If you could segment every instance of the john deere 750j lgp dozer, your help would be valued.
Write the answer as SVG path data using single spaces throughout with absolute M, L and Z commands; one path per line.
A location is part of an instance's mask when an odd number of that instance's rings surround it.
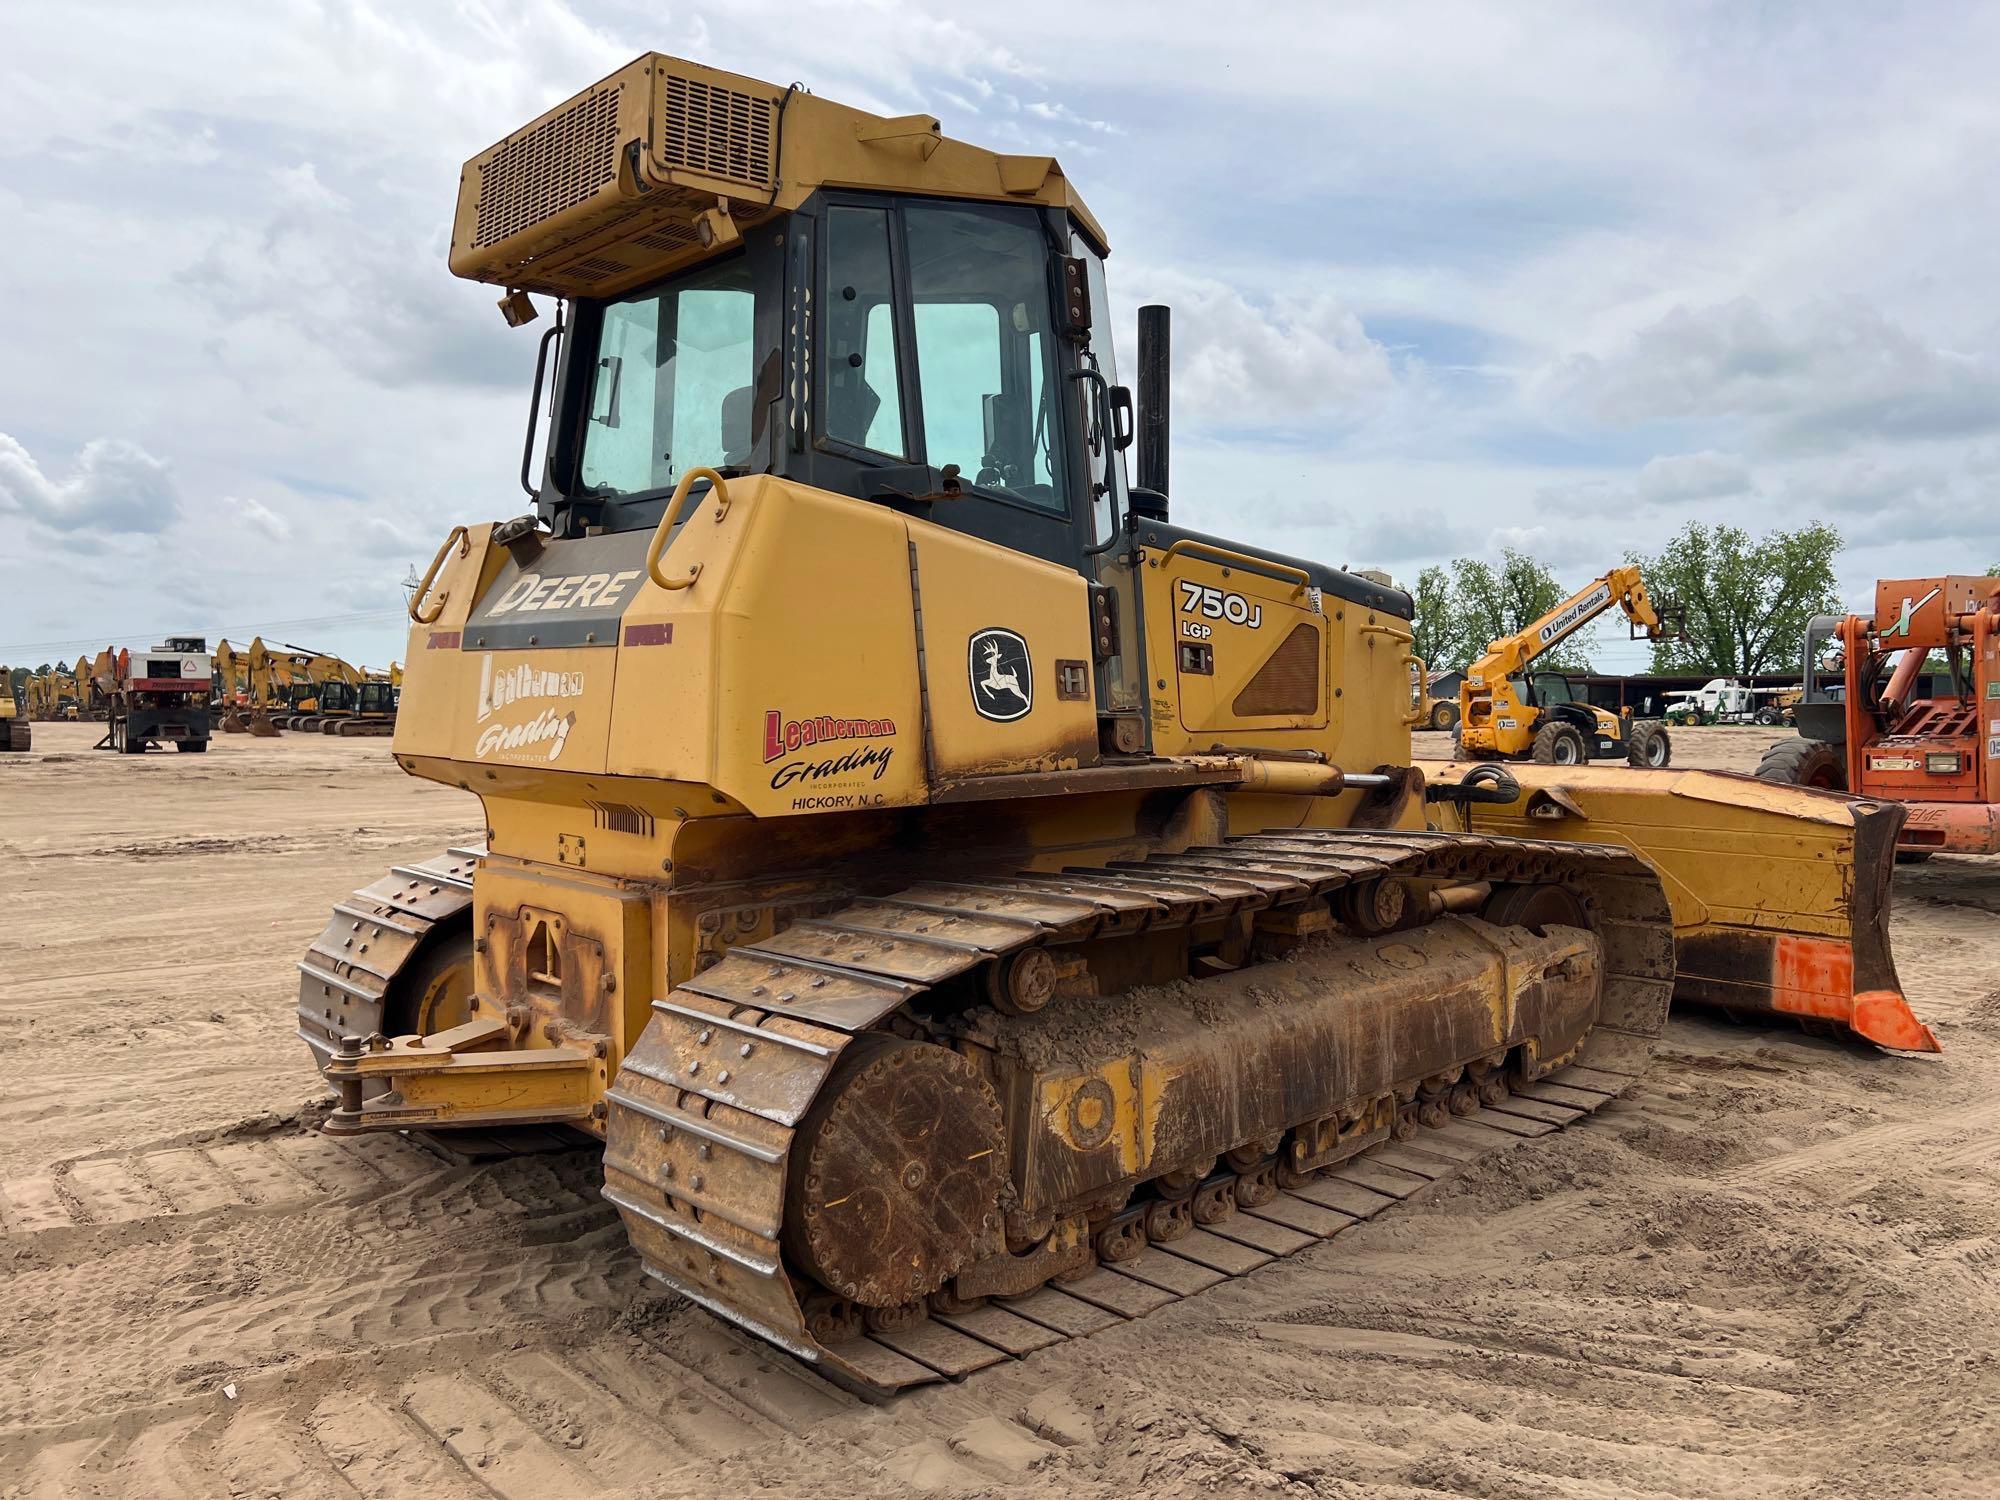
M 885 118 L 655 54 L 639 59 L 467 164 L 452 267 L 505 288 L 510 322 L 555 297 L 553 413 L 532 515 L 452 530 L 418 592 L 395 754 L 405 770 L 479 795 L 486 843 L 397 871 L 343 902 L 303 963 L 299 1024 L 341 1097 L 329 1131 L 573 1124 L 604 1139 L 606 1187 L 650 1273 L 721 1315 L 849 1379 L 893 1389 L 1089 1325 L 1061 1309 L 1146 1306 L 1352 1222 L 1326 1173 L 1397 1138 L 1413 1183 L 1461 1150 L 1453 1117 L 1483 1109 L 1521 1134 L 1570 1118 L 1641 1070 L 1674 988 L 1676 933 L 1714 936 L 1733 1004 L 1766 1010 L 1784 985 L 1895 990 L 1876 905 L 1889 848 L 1844 798 L 1769 787 L 1747 808 L 1718 796 L 1670 839 L 1646 815 L 1671 799 L 1646 779 L 1578 792 L 1488 771 L 1429 788 L 1409 757 L 1421 681 L 1403 592 L 1167 522 L 1164 315 L 1143 316 L 1137 402 L 1118 382 L 1105 315 L 1104 235 L 1051 158 L 993 154 L 943 137 L 930 117 Z M 1548 794 L 1587 843 L 1539 839 L 1531 808 L 1501 833 L 1482 824 Z M 1704 908 L 1704 872 L 1725 854 L 1763 880 Z M 1775 943 L 1816 942 L 1820 969 L 1778 964 Z M 1671 886 L 1627 848 L 1671 842 Z M 1122 451 L 1136 433 L 1141 486 L 1128 490 Z

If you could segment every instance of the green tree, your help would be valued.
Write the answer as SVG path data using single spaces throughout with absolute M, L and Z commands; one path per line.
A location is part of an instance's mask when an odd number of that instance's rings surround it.
M 1433 670 L 1447 670 L 1463 664 L 1447 659 L 1455 651 L 1450 608 L 1450 579 L 1445 569 L 1435 564 L 1421 570 L 1412 593 L 1414 613 L 1412 628 L 1414 638 L 1413 651 Z
M 1651 668 L 1654 672 L 1743 676 L 1799 669 L 1806 627 L 1813 616 L 1841 612 L 1833 565 L 1843 543 L 1838 531 L 1818 521 L 1792 531 L 1775 530 L 1756 540 L 1737 527 L 1689 522 L 1657 555 L 1627 554 L 1639 566 L 1654 601 L 1669 601 L 1685 612 L 1686 638 L 1654 643 Z
M 1449 618 L 1449 667 L 1464 668 L 1493 641 L 1520 631 L 1570 596 L 1546 566 L 1522 552 L 1506 548 L 1499 568 L 1478 559 L 1459 558 L 1452 565 Z M 1530 670 L 1590 671 L 1586 647 L 1590 632 L 1586 629 L 1541 655 Z

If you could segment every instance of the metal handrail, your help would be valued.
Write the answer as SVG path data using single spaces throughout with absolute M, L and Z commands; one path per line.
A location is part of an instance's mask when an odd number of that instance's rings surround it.
M 439 618 L 448 599 L 448 591 L 439 595 L 436 607 L 428 614 L 421 613 L 420 606 L 426 598 L 447 554 L 454 545 L 460 546 L 460 556 L 464 557 L 469 550 L 469 533 L 464 525 L 454 527 L 438 551 L 418 587 L 411 595 L 407 607 L 410 620 L 421 625 L 433 624 Z
M 717 502 L 716 520 L 722 519 L 730 504 L 725 480 L 715 469 L 698 466 L 690 469 L 683 474 L 669 500 L 649 545 L 646 556 L 646 571 L 654 583 L 663 589 L 678 590 L 690 587 L 700 574 L 702 564 L 691 564 L 685 579 L 670 579 L 660 572 L 660 560 L 696 480 L 706 478 L 710 484 L 710 493 Z

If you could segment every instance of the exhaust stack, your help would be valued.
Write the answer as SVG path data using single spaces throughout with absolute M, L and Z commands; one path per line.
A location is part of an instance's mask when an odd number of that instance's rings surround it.
M 1133 513 L 1152 519 L 1166 521 L 1168 513 L 1170 412 L 1171 308 L 1155 304 L 1138 309 L 1138 356 L 1136 484 L 1130 493 Z

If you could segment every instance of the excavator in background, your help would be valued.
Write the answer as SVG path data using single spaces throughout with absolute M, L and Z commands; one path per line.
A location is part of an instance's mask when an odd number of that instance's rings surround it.
M 1634 639 L 1659 640 L 1673 636 L 1672 612 L 1655 606 L 1635 565 L 1611 569 L 1516 633 L 1493 641 L 1467 668 L 1460 686 L 1455 748 L 1457 756 L 1473 760 L 1524 760 L 1559 766 L 1580 765 L 1592 759 L 1624 759 L 1634 766 L 1661 768 L 1670 763 L 1671 747 L 1666 727 L 1657 721 L 1638 721 L 1595 707 L 1579 696 L 1569 678 L 1560 672 L 1530 672 L 1531 663 L 1616 605 L 1627 615 Z
M 225 733 L 248 733 L 255 737 L 274 737 L 280 732 L 271 719 L 273 707 L 280 699 L 281 671 L 260 637 L 256 637 L 240 654 L 226 639 L 218 643 L 215 654 L 219 687 L 216 705 L 217 725 Z
M 393 664 L 388 671 L 377 673 L 360 668 L 356 682 L 339 679 L 327 682 L 321 689 L 319 704 L 321 716 L 317 727 L 323 734 L 345 737 L 393 735 L 402 674 L 400 666 Z
M 321 732 L 330 718 L 352 712 L 339 706 L 353 701 L 363 680 L 363 674 L 347 662 L 329 654 L 284 644 L 292 677 L 292 705 L 290 711 L 278 714 L 275 721 L 280 728 L 306 732 Z
M 102 721 L 108 718 L 111 705 L 109 697 L 97 680 L 95 669 L 96 662 L 102 660 L 106 653 L 100 653 L 97 659 L 80 655 L 69 675 L 73 694 L 73 710 L 64 716 L 72 720 Z
M 1909 811 L 1896 840 L 1898 858 L 1915 863 L 1939 852 L 2000 853 L 2000 578 L 1964 575 L 1877 581 L 1873 615 L 1817 616 L 1806 630 L 1801 694 L 1792 711 L 1799 734 L 1767 749 L 1755 774 L 1768 782 L 1843 790 L 1904 805 Z
M 338 1097 L 330 1133 L 572 1126 L 603 1139 L 605 1186 L 649 1276 L 841 1380 L 881 1392 L 953 1376 L 1172 1300 L 1318 1240 L 1462 1159 L 1478 1118 L 1503 1138 L 1575 1121 L 1641 1073 L 1676 992 L 1763 1014 L 1813 1013 L 1893 1047 L 1926 1043 L 1899 990 L 1884 920 L 1898 808 L 1705 773 L 1527 765 L 1421 768 L 1410 751 L 1425 704 L 1404 591 L 1168 519 L 1168 310 L 1141 309 L 1136 394 L 1116 374 L 1101 228 L 1052 157 L 998 154 L 946 137 L 928 114 L 889 118 L 664 55 L 646 54 L 468 162 L 452 237 L 453 271 L 498 286 L 510 325 L 559 299 L 535 379 L 553 374 L 552 426 L 529 513 L 452 527 L 411 598 L 407 687 L 392 750 L 405 771 L 477 794 L 487 841 L 403 866 L 339 902 L 301 964 L 295 1024 Z
M 79 660 L 79 667 L 85 669 L 85 677 L 74 676 L 67 667 L 58 665 L 29 677 L 26 690 L 26 706 L 29 719 L 47 722 L 74 721 L 82 716 L 80 702 L 87 698 L 87 678 L 88 658 Z
M 16 696 L 12 667 L 0 666 L 0 749 L 12 752 L 26 752 L 32 748 L 32 731 L 23 704 Z

